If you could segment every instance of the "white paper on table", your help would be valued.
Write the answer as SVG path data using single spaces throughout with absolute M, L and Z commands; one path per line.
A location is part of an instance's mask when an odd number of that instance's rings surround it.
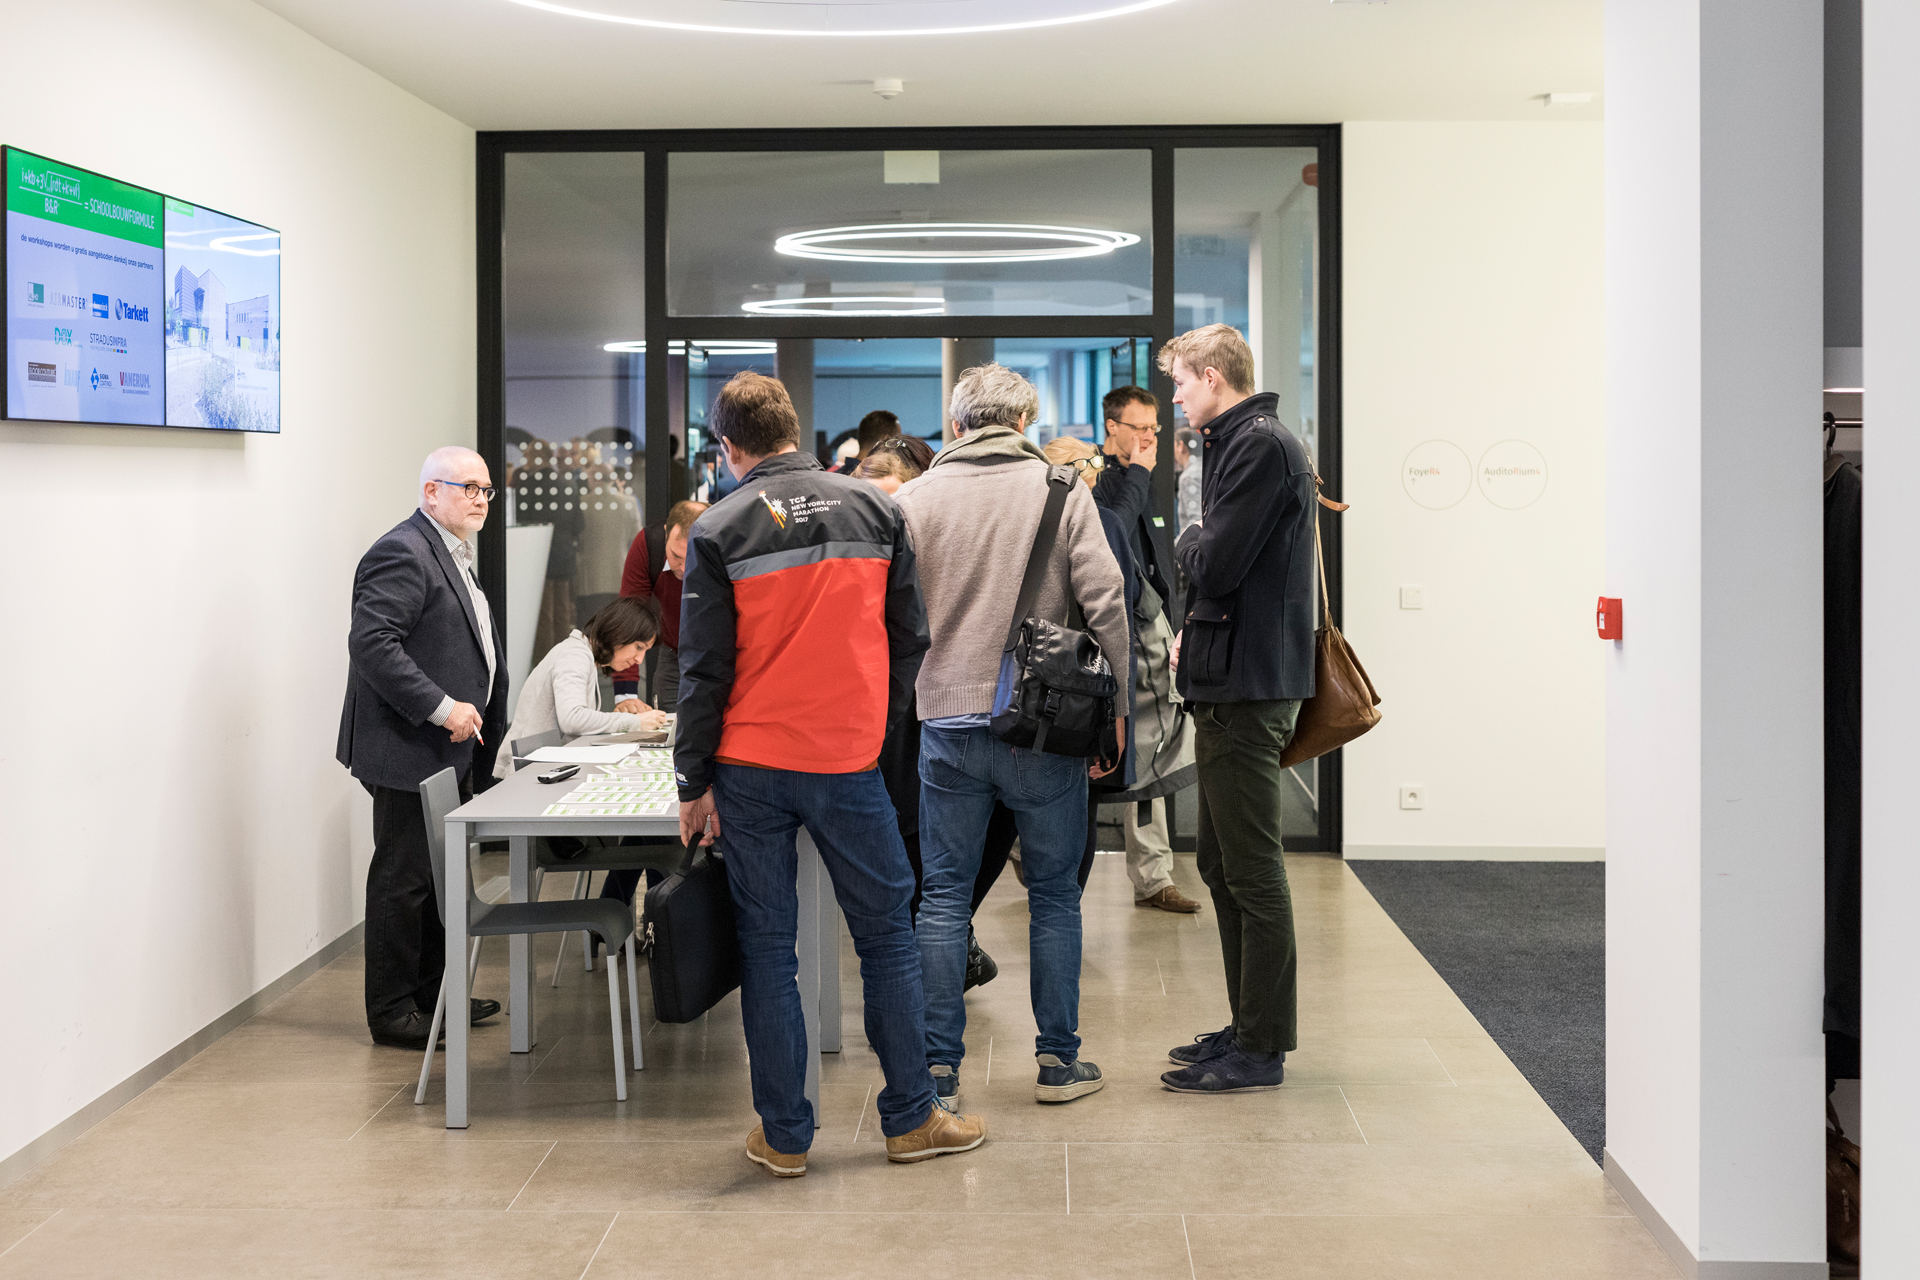
M 632 744 L 613 744 L 600 746 L 568 746 L 552 745 L 539 748 L 525 759 L 541 763 L 604 764 L 622 760 L 632 754 L 635 748 Z

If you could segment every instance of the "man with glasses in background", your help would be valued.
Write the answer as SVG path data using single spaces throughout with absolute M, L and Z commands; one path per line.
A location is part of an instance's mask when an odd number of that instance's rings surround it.
M 1164 518 L 1153 512 L 1152 475 L 1158 456 L 1158 398 L 1144 388 L 1130 385 L 1113 388 L 1103 399 L 1106 465 L 1095 482 L 1094 501 L 1117 515 L 1127 530 L 1136 587 L 1132 629 L 1135 681 L 1129 748 L 1134 754 L 1131 789 L 1102 798 L 1103 804 L 1124 806 L 1123 829 L 1127 866 L 1137 905 L 1182 914 L 1198 913 L 1202 904 L 1182 893 L 1172 880 L 1175 864 L 1167 825 L 1165 797 L 1192 784 L 1196 773 L 1188 721 L 1174 702 L 1170 657 L 1173 635 L 1166 611 L 1172 600 L 1171 570 L 1175 563 Z
M 336 756 L 372 795 L 375 845 L 366 890 L 365 999 L 370 1034 L 376 1044 L 423 1051 L 444 967 L 444 940 L 418 784 L 449 766 L 457 770 L 462 800 L 471 797 L 473 777 L 489 777 L 508 722 L 504 634 L 475 576 L 475 537 L 484 524 L 494 492 L 486 462 L 470 449 L 449 445 L 429 455 L 421 471 L 420 508 L 378 540 L 359 562 L 353 585 L 348 680 Z M 497 1000 L 472 999 L 469 1018 L 476 1023 L 500 1011 Z

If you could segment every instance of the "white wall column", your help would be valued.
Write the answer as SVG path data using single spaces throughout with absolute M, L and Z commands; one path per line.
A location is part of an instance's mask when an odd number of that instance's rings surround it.
M 1865 410 L 1872 422 L 1863 533 L 1863 1006 L 1862 1013 L 1863 1277 L 1882 1280 L 1911 1275 L 1920 1263 L 1920 1215 L 1913 1210 L 1920 1179 L 1920 1091 L 1913 1082 L 1920 1035 L 1914 976 L 1920 972 L 1920 931 L 1913 922 L 1920 884 L 1912 799 L 1920 767 L 1920 661 L 1920 596 L 1914 588 L 1914 563 L 1920 548 L 1920 506 L 1902 498 L 1898 485 L 1920 462 L 1920 200 L 1920 114 L 1912 103 L 1912 65 L 1920 50 L 1920 9 L 1909 0 L 1865 0 L 1863 7 L 1863 183 Z
M 1608 595 L 1624 598 L 1625 639 L 1608 654 L 1608 1173 L 1689 1276 L 1824 1278 L 1822 957 L 1821 234 L 1822 7 L 1818 0 L 1610 0 L 1607 7 Z

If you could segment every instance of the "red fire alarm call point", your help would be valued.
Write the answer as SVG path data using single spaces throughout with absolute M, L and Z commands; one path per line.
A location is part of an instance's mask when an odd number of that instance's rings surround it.
M 1596 623 L 1599 638 L 1606 640 L 1622 640 L 1623 634 L 1622 600 L 1618 598 L 1599 597 L 1597 606 Z

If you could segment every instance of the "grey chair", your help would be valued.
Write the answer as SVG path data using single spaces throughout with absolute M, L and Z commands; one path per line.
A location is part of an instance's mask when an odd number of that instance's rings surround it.
M 609 949 L 608 986 L 617 1100 L 626 1101 L 627 1093 L 618 968 L 610 957 L 624 945 L 628 971 L 628 994 L 633 1032 L 634 1070 L 643 1069 L 633 919 L 630 909 L 620 902 L 601 900 L 487 904 L 473 893 L 470 873 L 465 905 L 469 932 L 475 941 L 487 936 L 585 931 L 601 936 Z M 444 924 L 447 899 L 446 817 L 460 804 L 456 772 L 449 767 L 419 785 L 438 900 Z M 423 1103 L 442 1021 L 446 1014 L 446 986 L 444 977 L 430 1030 L 415 1101 Z M 478 949 L 469 952 L 469 975 L 473 971 Z
M 532 897 L 538 900 L 546 872 L 574 872 L 573 899 L 583 901 L 591 890 L 593 872 L 640 870 L 677 871 L 685 861 L 685 847 L 672 837 L 639 837 L 638 842 L 599 847 L 592 844 L 573 859 L 556 855 L 548 841 L 535 838 L 531 849 L 533 882 Z M 524 767 L 527 757 L 543 746 L 563 744 L 565 732 L 557 728 L 541 734 L 514 740 L 509 746 L 517 768 Z M 594 966 L 590 934 L 580 934 L 584 971 L 591 972 Z M 551 985 L 557 988 L 567 939 L 563 934 L 557 948 Z

